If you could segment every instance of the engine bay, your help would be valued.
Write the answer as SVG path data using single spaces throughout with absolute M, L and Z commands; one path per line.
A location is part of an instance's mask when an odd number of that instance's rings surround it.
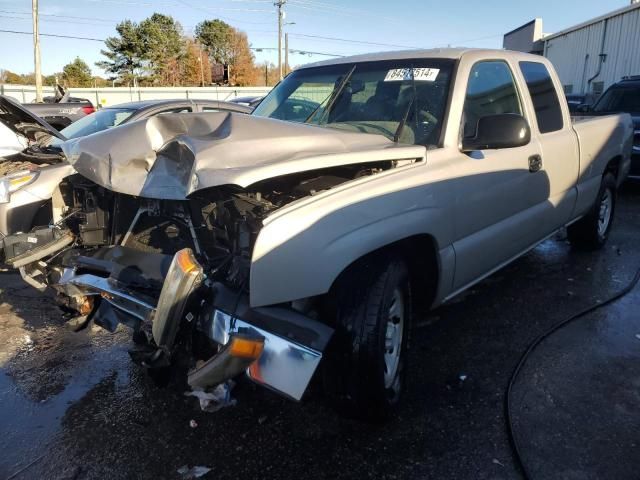
M 169 200 L 142 198 L 111 191 L 78 174 L 67 177 L 59 185 L 53 196 L 53 225 L 36 227 L 31 233 L 13 236 L 4 242 L 11 247 L 5 249 L 7 263 L 18 262 L 27 274 L 31 274 L 40 286 L 55 286 L 67 269 L 96 269 L 88 259 L 105 257 L 105 250 L 118 246 L 142 254 L 172 256 L 181 249 L 190 248 L 211 281 L 220 281 L 235 289 L 245 290 L 248 284 L 253 248 L 265 218 L 273 212 L 297 200 L 314 195 L 360 177 L 370 175 L 393 167 L 392 161 L 378 164 L 353 165 L 300 173 L 279 177 L 258 183 L 247 189 L 231 186 L 217 187 L 197 192 L 187 200 Z M 46 244 L 50 245 L 57 240 L 59 248 L 42 256 L 38 251 Z M 152 294 L 159 294 L 157 285 L 152 289 Z

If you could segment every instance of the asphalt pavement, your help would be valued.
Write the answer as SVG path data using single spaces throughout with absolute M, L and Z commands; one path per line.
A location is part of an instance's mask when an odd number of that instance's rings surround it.
M 574 252 L 560 234 L 447 304 L 419 319 L 413 332 L 408 389 L 398 416 L 381 426 L 340 418 L 327 406 L 318 387 L 313 385 L 304 401 L 295 404 L 244 380 L 233 391 L 237 404 L 214 413 L 201 412 L 197 400 L 174 388 L 159 389 L 129 358 L 130 334 L 123 328 L 112 334 L 95 327 L 79 333 L 70 332 L 50 298 L 24 285 L 15 274 L 0 274 L 0 479 L 132 479 L 181 478 L 177 471 L 182 465 L 211 467 L 204 479 L 273 478 L 391 478 L 513 479 L 522 477 L 506 432 L 505 389 L 521 354 L 532 341 L 556 323 L 622 289 L 640 266 L 640 185 L 627 185 L 620 194 L 615 223 L 608 246 L 600 252 Z M 533 478 L 637 478 L 640 464 L 640 293 L 640 286 L 622 300 L 580 320 L 542 343 L 526 364 L 514 388 L 514 428 Z

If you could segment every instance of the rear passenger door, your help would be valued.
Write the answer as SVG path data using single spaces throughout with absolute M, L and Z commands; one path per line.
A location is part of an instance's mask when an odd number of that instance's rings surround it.
M 459 289 L 481 277 L 517 255 L 542 237 L 546 228 L 534 221 L 546 207 L 549 191 L 549 182 L 544 173 L 531 168 L 531 161 L 542 153 L 536 136 L 532 135 L 530 143 L 521 147 L 485 150 L 464 153 L 460 152 L 456 164 L 460 166 L 460 172 L 454 184 L 456 193 L 455 214 L 455 237 L 456 271 L 454 281 L 454 291 Z M 476 62 L 470 69 L 460 129 L 462 136 L 474 137 L 478 120 L 485 116 L 508 113 L 529 117 L 523 95 L 519 88 L 511 65 L 502 59 Z
M 577 183 L 579 172 L 579 149 L 577 139 L 568 116 L 568 111 L 563 111 L 558 94 L 559 83 L 555 85 L 549 70 L 543 62 L 522 61 L 518 64 L 536 115 L 531 123 L 532 133 L 538 136 L 541 146 L 542 171 L 546 173 L 549 183 L 549 201 L 551 207 L 546 218 L 548 232 L 550 233 L 568 222 L 573 212 L 577 196 Z

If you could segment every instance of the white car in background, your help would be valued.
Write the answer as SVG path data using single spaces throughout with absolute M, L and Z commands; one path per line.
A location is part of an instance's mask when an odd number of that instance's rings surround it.
M 0 158 L 18 153 L 27 147 L 27 143 L 21 137 L 4 125 L 0 123 Z

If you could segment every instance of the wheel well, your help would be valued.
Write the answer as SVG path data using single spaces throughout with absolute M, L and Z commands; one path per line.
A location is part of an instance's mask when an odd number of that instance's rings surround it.
M 612 173 L 616 179 L 617 181 L 618 179 L 618 175 L 619 175 L 622 158 L 621 156 L 616 156 L 608 162 L 607 166 L 606 166 L 604 174 L 608 173 Z
M 436 294 L 439 278 L 440 267 L 439 263 L 437 241 L 429 234 L 420 234 L 405 238 L 384 246 L 369 253 L 352 262 L 333 282 L 332 289 L 343 275 L 351 269 L 364 263 L 383 260 L 391 255 L 398 256 L 405 261 L 409 271 L 413 294 L 414 312 L 426 311 L 432 304 Z

